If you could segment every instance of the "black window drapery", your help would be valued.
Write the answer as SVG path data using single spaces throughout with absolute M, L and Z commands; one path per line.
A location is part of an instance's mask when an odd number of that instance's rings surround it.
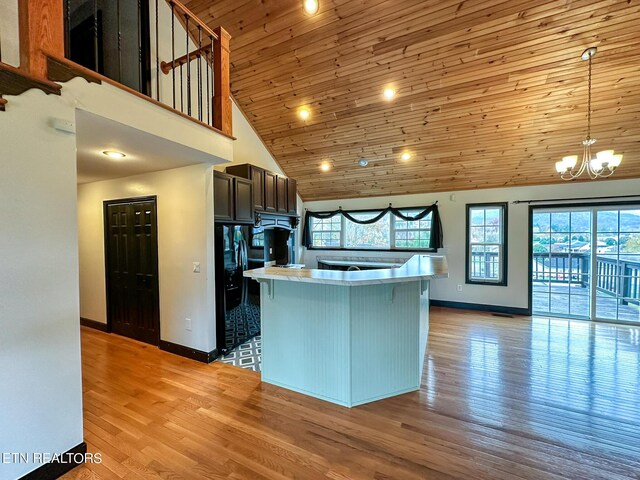
M 371 224 L 381 220 L 386 214 L 390 213 L 396 217 L 405 221 L 414 221 L 421 220 L 431 214 L 431 224 L 430 249 L 437 249 L 443 247 L 443 235 L 441 221 L 438 210 L 437 202 L 432 205 L 428 206 L 395 208 L 391 205 L 384 209 L 380 210 L 354 210 L 348 211 L 341 208 L 337 210 L 331 211 L 318 212 L 306 211 L 305 214 L 303 234 L 303 245 L 307 248 L 312 248 L 311 223 L 311 218 L 322 219 L 328 219 L 340 214 L 352 222 L 359 224 Z M 365 220 L 359 219 L 353 216 L 354 214 L 373 213 L 379 212 L 374 216 Z M 406 215 L 401 212 L 407 210 L 421 210 L 417 215 Z

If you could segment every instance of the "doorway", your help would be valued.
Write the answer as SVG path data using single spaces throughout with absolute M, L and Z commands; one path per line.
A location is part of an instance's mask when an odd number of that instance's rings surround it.
M 533 314 L 618 322 L 640 323 L 640 204 L 589 205 L 558 207 L 530 207 L 530 306 Z
M 107 322 L 109 331 L 157 346 L 160 338 L 157 227 L 157 201 L 155 196 L 140 198 L 104 201 L 105 231 L 105 263 L 107 294 Z

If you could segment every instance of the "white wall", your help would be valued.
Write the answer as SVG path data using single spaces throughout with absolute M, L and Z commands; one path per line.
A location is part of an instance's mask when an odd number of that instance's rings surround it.
M 232 102 L 233 108 L 233 134 L 238 139 L 234 142 L 233 149 L 233 159 L 232 164 L 240 164 L 249 163 L 279 174 L 284 174 L 281 168 L 269 152 L 260 138 L 256 133 L 234 101 Z M 222 170 L 227 166 L 221 164 L 217 169 Z
M 157 195 L 158 249 L 161 339 L 207 352 L 215 349 L 215 312 L 213 248 L 213 195 L 212 168 L 208 165 L 196 165 L 182 168 L 119 179 L 78 185 L 78 208 L 80 271 L 80 316 L 106 324 L 106 302 L 104 246 L 103 200 Z M 201 262 L 201 273 L 197 274 L 192 271 L 192 262 Z M 192 331 L 186 331 L 185 318 L 192 319 Z
M 32 91 L 12 100 L 12 107 L 0 115 L 0 205 L 0 222 L 2 229 L 0 236 L 0 362 L 3 378 L 0 390 L 0 452 L 64 452 L 83 442 L 78 297 L 78 277 L 75 137 L 54 131 L 49 125 L 52 116 L 74 120 L 74 110 L 60 106 L 59 98 Z M 18 478 L 40 465 L 0 463 L 0 479 Z
M 2 56 L 2 62 L 18 67 L 20 62 L 19 49 L 18 10 L 18 0 L 3 0 L 0 9 L 0 48 Z
M 507 188 L 369 198 L 306 202 L 303 207 L 312 211 L 332 210 L 341 206 L 345 209 L 384 208 L 391 202 L 395 207 L 429 205 L 438 201 L 444 236 L 444 247 L 440 252 L 447 255 L 450 274 L 449 279 L 433 281 L 431 295 L 433 299 L 459 302 L 528 308 L 528 204 L 509 204 L 508 241 L 508 287 L 495 286 L 465 285 L 465 228 L 467 203 L 500 202 L 511 202 L 517 200 L 566 198 L 640 194 L 640 179 L 629 180 L 568 183 L 557 185 Z M 304 261 L 308 267 L 315 268 L 317 264 L 316 256 L 364 256 L 402 258 L 412 255 L 393 252 L 361 252 L 305 250 Z M 456 285 L 463 285 L 463 292 L 457 292 Z M 451 193 L 455 194 L 455 202 L 450 199 Z

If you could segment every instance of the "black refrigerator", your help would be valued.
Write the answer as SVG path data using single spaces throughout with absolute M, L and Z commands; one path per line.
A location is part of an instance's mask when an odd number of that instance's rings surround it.
M 216 314 L 217 318 L 216 327 L 218 352 L 223 356 L 237 346 L 260 334 L 260 310 L 259 285 L 242 275 L 245 270 L 264 266 L 264 233 L 253 227 L 245 225 L 216 224 L 215 229 Z

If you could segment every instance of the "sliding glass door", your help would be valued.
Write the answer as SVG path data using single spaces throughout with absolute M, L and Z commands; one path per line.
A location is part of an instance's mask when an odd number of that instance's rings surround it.
M 531 278 L 532 312 L 536 314 L 611 321 L 640 322 L 640 206 L 614 207 L 594 207 L 535 208 L 532 213 Z
M 640 286 L 640 207 L 621 209 L 605 209 L 597 211 L 597 259 L 594 272 L 596 279 L 595 284 L 595 310 L 596 318 L 607 320 L 615 320 L 639 322 Z
M 591 261 L 591 248 L 592 214 L 589 209 L 535 210 L 533 214 L 532 277 L 533 313 L 584 318 L 590 318 L 591 283 L 589 273 Z

